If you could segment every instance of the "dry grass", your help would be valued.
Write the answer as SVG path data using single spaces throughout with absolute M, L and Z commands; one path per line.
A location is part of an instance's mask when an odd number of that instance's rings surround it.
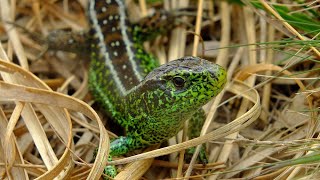
M 156 179 L 189 177 L 211 179 L 253 178 L 260 179 L 315 179 L 319 178 L 318 128 L 319 92 L 319 51 L 312 41 L 320 38 L 293 27 L 283 19 L 270 7 L 271 2 L 259 1 L 266 11 L 259 10 L 246 1 L 245 7 L 225 1 L 205 1 L 199 0 L 197 4 L 173 0 L 159 5 L 166 9 L 190 7 L 196 8 L 197 18 L 181 17 L 182 21 L 196 24 L 192 27 L 180 26 L 172 30 L 167 37 L 161 37 L 145 44 L 147 48 L 157 55 L 162 63 L 186 55 L 204 56 L 201 48 L 205 47 L 204 57 L 228 68 L 228 84 L 224 91 L 206 106 L 208 116 L 199 138 L 188 140 L 181 134 L 169 140 L 170 146 L 164 148 L 150 147 L 144 153 L 124 158 L 116 159 L 109 164 L 126 164 L 116 179 Z M 32 39 L 22 30 L 5 22 L 16 22 L 32 32 L 46 36 L 50 31 L 58 29 L 69 29 L 75 31 L 85 30 L 87 26 L 85 14 L 86 1 L 31 1 L 25 0 L 15 1 L 1 0 L 0 5 L 1 18 L 0 27 L 0 71 L 1 75 L 0 88 L 1 107 L 0 112 L 0 178 L 5 179 L 52 179 L 56 177 L 60 179 L 98 179 L 107 161 L 109 135 L 115 136 L 104 128 L 105 118 L 98 108 L 94 111 L 88 104 L 93 104 L 93 100 L 88 91 L 87 82 L 87 59 L 70 53 L 49 51 L 39 58 L 37 57 L 46 48 Z M 188 165 L 183 162 L 184 148 L 196 146 L 206 142 L 211 162 L 205 166 L 192 162 Z M 146 15 L 153 6 L 146 6 L 143 0 L 129 6 L 133 19 Z M 293 12 L 301 12 L 305 7 L 282 1 Z M 170 154 L 169 161 L 154 160 L 152 158 Z M 92 156 L 95 146 L 100 146 L 95 162 Z M 310 8 L 317 6 L 316 2 L 302 4 Z M 204 42 L 199 41 L 198 33 L 202 35 Z

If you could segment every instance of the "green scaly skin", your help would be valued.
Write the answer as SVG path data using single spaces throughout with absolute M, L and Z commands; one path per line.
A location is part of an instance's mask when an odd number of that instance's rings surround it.
M 118 108 L 122 111 L 114 111 L 110 113 L 116 117 L 119 124 L 125 128 L 127 135 L 126 139 L 122 137 L 113 141 L 117 143 L 111 144 L 111 155 L 120 155 L 125 154 L 130 151 L 136 149 L 161 142 L 175 135 L 182 127 L 185 120 L 189 119 L 205 104 L 213 97 L 221 91 L 225 83 L 226 75 L 225 70 L 219 66 L 202 59 L 194 57 L 187 57 L 170 62 L 154 70 L 129 94 L 126 97 L 118 99 Z M 90 79 L 92 91 L 95 92 L 95 96 L 100 96 L 96 99 L 102 104 L 104 99 L 109 99 L 113 95 L 108 93 L 108 88 L 100 83 L 93 83 L 97 73 L 96 69 L 90 69 Z M 179 77 L 185 79 L 185 86 L 180 88 L 175 86 L 173 80 L 174 77 Z M 103 92 L 95 90 L 99 84 L 104 91 Z M 106 108 L 110 106 L 106 104 L 104 105 Z
M 162 142 L 177 134 L 181 129 L 185 121 L 192 118 L 201 108 L 205 104 L 220 92 L 226 82 L 226 71 L 220 66 L 196 57 L 186 57 L 172 61 L 157 68 L 158 63 L 154 57 L 143 50 L 143 42 L 146 38 L 143 35 L 144 31 L 137 26 L 132 26 L 127 20 L 123 20 L 124 6 L 122 0 L 98 1 L 89 2 L 89 17 L 91 29 L 91 62 L 89 74 L 89 83 L 91 91 L 96 99 L 103 107 L 109 115 L 124 128 L 126 132 L 126 136 L 117 138 L 112 141 L 110 147 L 110 156 L 117 156 L 125 154 L 133 150 L 142 148 Z M 105 172 L 114 178 L 116 172 L 115 167 L 107 166 Z M 132 70 L 133 66 L 129 62 L 130 55 L 133 55 L 133 59 L 136 65 L 136 69 Z M 161 32 L 163 29 L 155 28 L 149 28 L 156 33 Z M 145 78 L 139 80 L 138 75 Z M 129 50 L 134 52 L 130 54 Z M 123 36 L 125 31 L 126 37 Z
M 145 33 L 137 26 L 131 26 L 126 20 L 124 25 L 117 19 L 121 19 L 114 13 L 114 9 L 118 8 L 119 15 L 123 9 L 123 2 L 118 0 L 112 0 L 109 4 L 103 3 L 106 1 L 90 1 L 89 6 L 89 19 L 92 27 L 91 32 L 92 36 L 91 45 L 91 62 L 89 76 L 90 88 L 96 99 L 104 108 L 108 114 L 124 128 L 126 132 L 126 136 L 117 138 L 112 141 L 110 147 L 110 156 L 117 156 L 125 154 L 133 150 L 138 149 L 162 142 L 175 135 L 182 127 L 185 121 L 197 113 L 202 106 L 221 91 L 226 81 L 226 71 L 221 67 L 208 61 L 195 57 L 186 57 L 176 60 L 170 62 L 157 68 L 157 61 L 153 56 L 145 52 L 143 48 L 143 40 L 146 39 L 141 33 Z M 132 45 L 130 48 L 133 52 L 136 65 L 139 72 L 142 77 L 148 74 L 144 79 L 140 81 L 132 79 L 121 82 L 127 93 L 120 93 L 123 91 L 119 86 L 119 81 L 115 80 L 117 70 L 125 76 L 128 72 L 121 68 L 122 64 L 116 63 L 121 61 L 129 66 L 128 61 L 122 60 L 130 57 L 126 43 L 129 41 L 122 40 L 121 28 L 126 29 L 127 36 Z M 112 177 L 116 176 L 116 171 L 113 166 L 107 166 L 105 172 Z M 163 30 L 155 28 L 156 33 Z M 108 14 L 110 10 L 113 9 L 113 14 Z M 118 47 L 113 47 L 118 40 Z M 102 23 L 107 19 L 109 23 Z M 131 73 L 133 79 L 135 74 Z M 100 26 L 104 24 L 107 26 Z
M 206 60 L 195 57 L 186 57 L 172 61 L 159 67 L 158 62 L 154 56 L 144 51 L 143 44 L 144 41 L 154 38 L 157 34 L 165 32 L 174 24 L 171 18 L 168 27 L 164 22 L 152 17 L 145 19 L 146 24 L 132 25 L 126 21 L 125 23 L 128 35 L 128 39 L 132 44 L 131 49 L 133 53 L 138 72 L 143 79 L 141 80 L 120 79 L 128 91 L 125 95 L 120 93 L 115 77 L 106 62 L 110 61 L 118 75 L 132 77 L 137 76 L 128 68 L 122 69 L 123 64 L 129 67 L 128 60 L 128 53 L 125 45 L 122 40 L 121 28 L 119 28 L 119 17 L 115 18 L 114 9 L 118 9 L 120 0 L 111 0 L 109 5 L 105 3 L 108 1 L 95 1 L 91 0 L 88 7 L 94 7 L 89 10 L 91 27 L 90 34 L 78 33 L 70 37 L 73 39 L 65 40 L 64 36 L 59 36 L 60 32 L 51 35 L 49 43 L 49 47 L 55 49 L 86 53 L 90 50 L 91 56 L 91 61 L 89 73 L 89 84 L 91 91 L 95 97 L 96 101 L 100 103 L 110 117 L 123 126 L 126 131 L 126 136 L 114 139 L 111 143 L 109 161 L 112 156 L 117 156 L 125 154 L 130 151 L 163 142 L 176 134 L 183 126 L 185 120 L 190 119 L 190 123 L 189 138 L 197 137 L 202 126 L 202 122 L 205 118 L 204 114 L 201 107 L 221 91 L 226 81 L 226 71 L 221 67 Z M 117 173 L 114 166 L 107 166 L 104 172 L 113 178 Z M 103 36 L 102 44 L 97 30 L 98 25 Z M 204 150 L 200 155 L 202 162 L 206 161 Z M 177 85 L 175 79 L 183 79 L 183 84 Z M 112 21 L 109 16 L 109 12 L 114 12 Z M 105 19 L 108 19 L 108 23 L 101 27 Z M 101 53 L 101 50 L 104 45 L 106 52 Z M 94 21 L 94 17 L 95 12 L 98 19 Z M 114 52 L 118 52 L 118 56 L 114 56 Z M 110 60 L 106 60 L 105 56 L 109 56 Z M 192 149 L 187 152 L 192 154 Z M 101 9 L 107 7 L 105 11 Z M 91 48 L 87 47 L 89 43 Z M 149 19 L 151 22 L 148 26 Z M 114 31 L 113 27 L 117 27 Z M 96 3 L 97 5 L 91 6 Z
M 189 139 L 192 139 L 200 136 L 200 133 L 203 126 L 205 119 L 206 121 L 206 116 L 205 111 L 201 108 L 193 115 L 189 121 L 188 134 Z M 205 149 L 205 144 L 203 144 L 199 153 L 198 157 L 198 161 L 204 165 L 208 163 L 208 160 L 207 155 Z M 185 157 L 186 162 L 190 162 L 193 155 L 195 151 L 195 147 L 193 147 L 186 150 Z

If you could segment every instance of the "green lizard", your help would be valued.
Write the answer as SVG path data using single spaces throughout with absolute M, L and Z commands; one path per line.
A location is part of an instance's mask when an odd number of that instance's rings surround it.
M 123 127 L 126 129 L 126 135 L 115 139 L 111 142 L 110 149 L 110 156 L 116 156 L 121 155 L 133 150 L 162 142 L 177 134 L 184 124 L 185 120 L 189 119 L 201 109 L 201 107 L 221 91 L 226 81 L 226 71 L 221 67 L 206 60 L 195 57 L 185 57 L 170 62 L 157 68 L 157 60 L 151 55 L 145 52 L 143 48 L 143 34 L 138 26 L 133 26 L 128 22 L 124 2 L 121 0 L 112 0 L 100 1 L 96 0 L 89 3 L 89 17 L 92 37 L 91 44 L 91 60 L 89 80 L 91 89 L 97 101 L 101 104 L 111 117 Z
M 111 142 L 110 149 L 110 157 L 122 155 L 136 149 L 142 148 L 162 142 L 177 134 L 181 130 L 184 123 L 187 119 L 192 119 L 191 126 L 199 126 L 199 123 L 203 122 L 203 112 L 201 107 L 219 93 L 223 88 L 226 81 L 226 71 L 220 66 L 203 59 L 195 57 L 183 57 L 158 67 L 158 61 L 151 54 L 144 52 L 143 43 L 148 36 L 156 34 L 163 30 L 159 27 L 150 26 L 151 33 L 140 27 L 136 25 L 131 25 L 127 18 L 126 8 L 123 0 L 89 0 L 88 15 L 90 23 L 90 30 L 88 40 L 90 47 L 82 46 L 72 40 L 65 43 L 64 45 L 77 49 L 81 46 L 83 51 L 89 50 L 91 55 L 91 61 L 89 73 L 89 87 L 94 96 L 96 101 L 100 103 L 108 115 L 124 128 L 126 132 L 126 136 L 122 136 L 115 139 Z M 107 174 L 114 176 L 116 173 L 113 167 L 106 167 Z M 72 37 L 75 39 L 81 39 L 82 35 Z M 192 117 L 198 117 L 202 116 L 202 119 Z

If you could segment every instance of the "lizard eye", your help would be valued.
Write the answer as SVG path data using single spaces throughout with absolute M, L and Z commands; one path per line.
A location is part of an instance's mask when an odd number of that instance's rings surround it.
M 174 77 L 172 80 L 175 86 L 180 88 L 183 87 L 184 87 L 185 81 L 183 78 L 176 76 L 178 77 Z

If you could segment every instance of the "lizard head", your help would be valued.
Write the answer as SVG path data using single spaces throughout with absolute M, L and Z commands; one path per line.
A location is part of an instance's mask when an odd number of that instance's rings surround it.
M 142 108 L 153 116 L 157 116 L 159 113 L 168 115 L 186 113 L 188 114 L 196 111 L 200 108 L 220 92 L 223 88 L 226 82 L 226 73 L 225 69 L 218 65 L 197 57 L 185 57 L 170 62 L 155 69 L 147 75 L 140 85 L 136 87 L 136 93 L 140 96 L 136 99 L 140 102 L 136 102 L 130 101 L 133 103 L 139 103 Z

